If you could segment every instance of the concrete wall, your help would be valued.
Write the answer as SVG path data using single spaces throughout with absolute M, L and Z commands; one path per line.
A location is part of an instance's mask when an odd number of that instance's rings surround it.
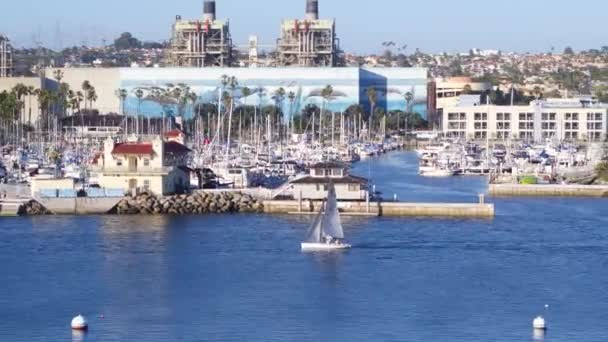
M 474 218 L 492 218 L 495 214 L 494 204 L 463 204 L 441 203 L 405 203 L 383 202 L 375 202 L 369 203 L 369 208 L 367 202 L 339 202 L 338 205 L 341 212 L 345 215 L 364 215 L 368 214 L 381 216 L 396 217 L 451 217 Z M 298 213 L 301 205 L 302 212 L 307 213 L 318 211 L 322 203 L 321 201 L 264 201 L 264 213 L 279 214 Z
M 36 200 L 52 213 L 58 215 L 77 215 L 106 214 L 123 198 L 36 198 Z
M 508 184 L 489 184 L 489 193 L 493 196 L 524 196 L 547 197 L 608 197 L 608 186 L 596 185 L 598 186 L 588 185 L 561 185 L 557 184 L 547 185 L 530 185 Z

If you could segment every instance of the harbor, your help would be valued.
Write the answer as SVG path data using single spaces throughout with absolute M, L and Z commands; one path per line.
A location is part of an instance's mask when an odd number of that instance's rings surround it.
M 519 198 L 502 197 L 490 199 L 496 206 L 495 218 L 391 217 L 343 216 L 342 221 L 351 250 L 338 253 L 305 254 L 299 247 L 313 215 L 267 214 L 149 215 L 61 215 L 2 218 L 0 237 L 0 263 L 6 279 L 20 279 L 7 282 L 0 295 L 1 309 L 7 329 L 17 329 L 14 341 L 71 340 L 70 319 L 80 312 L 89 319 L 90 329 L 83 339 L 164 341 L 184 338 L 184 332 L 203 339 L 250 340 L 291 339 L 294 329 L 299 336 L 314 339 L 318 331 L 339 340 L 368 341 L 377 339 L 377 333 L 399 317 L 390 329 L 396 340 L 406 335 L 415 340 L 433 339 L 483 341 L 499 338 L 506 341 L 532 340 L 531 321 L 549 303 L 553 309 L 547 317 L 552 340 L 568 341 L 585 332 L 585 339 L 602 340 L 607 300 L 603 284 L 608 275 L 601 266 L 606 249 L 606 198 Z M 377 189 L 390 189 L 386 195 L 407 202 L 478 203 L 478 194 L 487 191 L 487 177 L 426 178 L 418 175 L 417 155 L 413 152 L 396 152 L 377 157 L 370 166 L 364 161 L 353 166 L 352 173 L 375 179 Z M 327 314 L 327 305 L 340 311 L 331 314 L 332 322 L 318 322 L 318 317 Z M 26 316 L 36 322 L 37 329 L 22 329 Z M 449 329 L 436 329 L 450 319 Z M 45 302 L 32 312 L 33 303 Z M 398 315 L 406 308 L 410 315 Z M 277 324 L 291 328 L 277 330 Z M 158 329 L 158 322 L 168 329 Z M 322 300 L 309 300 L 321 295 Z
M 176 2 L 51 2 L 3 4 L 0 25 L 0 275 L 0 341 L 20 342 L 171 341 L 338 341 L 570 342 L 606 341 L 608 304 L 608 89 L 608 47 L 601 32 L 608 1 L 565 6 L 546 0 L 531 3 L 524 9 L 499 3 L 445 2 L 305 0 L 287 1 L 202 0 L 198 3 Z M 500 23 L 514 22 L 506 36 Z

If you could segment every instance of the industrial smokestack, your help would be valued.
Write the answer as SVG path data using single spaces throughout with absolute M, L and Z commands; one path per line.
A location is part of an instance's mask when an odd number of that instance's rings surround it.
M 206 0 L 205 2 L 204 0 L 204 5 L 203 20 L 206 21 L 212 22 L 216 20 L 216 4 L 215 0 Z
M 309 20 L 318 20 L 319 18 L 319 11 L 318 0 L 307 0 L 306 13 L 306 19 Z

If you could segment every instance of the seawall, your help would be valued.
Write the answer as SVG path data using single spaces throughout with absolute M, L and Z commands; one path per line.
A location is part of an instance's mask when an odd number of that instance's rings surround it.
M 394 202 L 370 202 L 369 205 L 365 202 L 339 202 L 338 206 L 342 215 L 349 216 L 374 216 L 397 217 L 445 217 L 468 218 L 491 218 L 495 216 L 495 209 L 493 204 L 475 203 L 416 203 Z M 270 214 L 298 214 L 307 215 L 317 212 L 322 204 L 322 201 L 311 201 L 307 200 L 299 201 L 273 201 L 264 201 L 264 212 Z
M 536 185 L 506 184 L 489 184 L 489 195 L 497 197 L 515 197 L 519 196 L 524 197 L 608 197 L 608 186 L 604 185 L 564 185 L 558 184 Z

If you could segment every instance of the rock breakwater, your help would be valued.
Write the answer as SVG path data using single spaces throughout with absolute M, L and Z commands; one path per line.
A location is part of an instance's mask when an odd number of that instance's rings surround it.
M 145 193 L 132 197 L 128 197 L 120 201 L 112 212 L 119 215 L 186 215 L 216 213 L 257 213 L 263 211 L 263 203 L 249 195 L 238 193 L 222 192 L 220 193 L 197 193 L 185 195 L 178 195 L 166 197 L 158 197 L 154 195 Z

